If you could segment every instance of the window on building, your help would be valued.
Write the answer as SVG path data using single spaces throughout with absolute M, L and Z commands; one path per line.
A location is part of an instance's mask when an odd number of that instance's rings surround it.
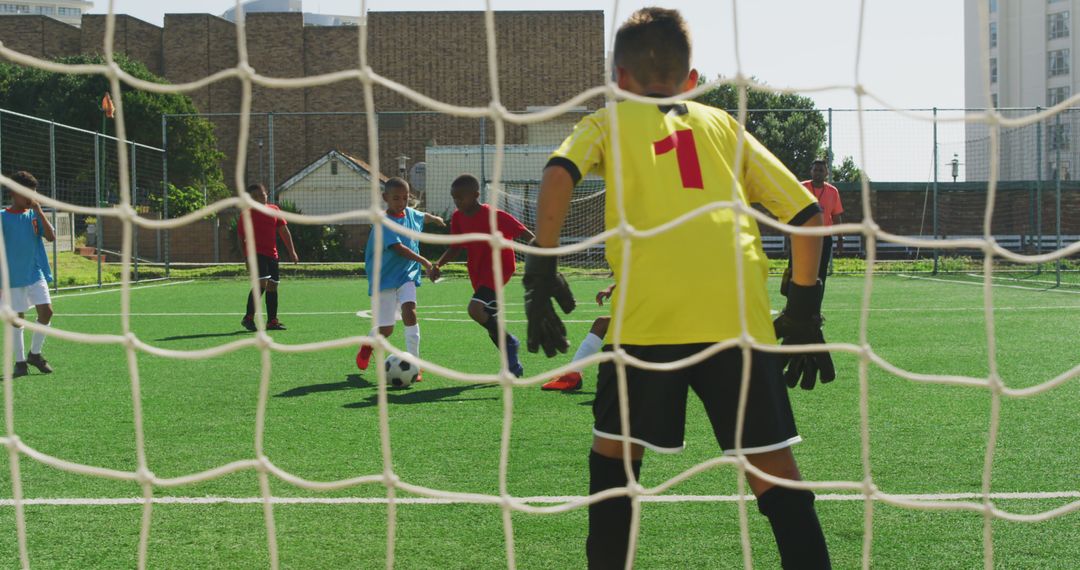
M 81 16 L 81 8 L 72 8 L 58 7 L 58 14 L 61 16 Z
M 1069 66 L 1070 56 L 1069 49 L 1062 49 L 1060 50 L 1053 50 L 1048 52 L 1047 71 L 1049 77 L 1050 77 L 1070 74 L 1070 64 Z
M 46 15 L 50 15 L 54 14 L 54 7 L 50 6 L 35 6 L 33 10 L 34 13 L 39 14 Z
M 1052 152 L 1057 151 L 1066 151 L 1070 150 L 1070 143 L 1071 135 L 1070 124 L 1052 124 L 1047 127 L 1047 144 L 1048 150 Z
M 997 93 L 992 93 L 991 96 L 991 107 L 995 109 L 998 108 L 998 101 L 999 101 Z
M 27 14 L 31 13 L 30 7 L 26 5 L 5 3 L 0 5 L 0 13 L 6 13 Z
M 335 159 L 331 159 L 330 164 L 331 175 L 337 175 L 339 166 L 338 165 L 338 161 Z
M 997 58 L 990 58 L 990 83 L 997 83 L 998 79 L 998 71 Z
M 1047 19 L 1047 36 L 1049 40 L 1069 37 L 1069 11 L 1048 14 Z
M 998 31 L 997 22 L 991 22 L 989 25 L 989 45 L 991 49 L 997 47 L 998 37 Z
M 1047 106 L 1051 107 L 1064 101 L 1070 97 L 1071 93 L 1070 87 L 1065 86 L 1063 87 L 1049 88 L 1047 91 Z
M 989 12 L 992 13 L 996 13 L 998 8 L 998 4 L 997 0 L 989 0 Z

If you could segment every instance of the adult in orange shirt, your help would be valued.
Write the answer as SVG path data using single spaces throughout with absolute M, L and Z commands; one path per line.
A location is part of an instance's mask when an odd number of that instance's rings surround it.
M 815 159 L 812 164 L 810 172 L 811 178 L 800 183 L 811 192 L 817 200 L 822 210 L 824 226 L 842 223 L 843 209 L 838 189 L 826 181 L 829 173 L 828 162 L 823 159 Z M 828 274 L 828 270 L 833 254 L 833 246 L 834 240 L 831 235 L 825 235 L 823 239 L 823 246 L 819 269 L 819 278 L 824 285 Z M 836 240 L 836 250 L 839 255 L 843 253 L 843 238 Z

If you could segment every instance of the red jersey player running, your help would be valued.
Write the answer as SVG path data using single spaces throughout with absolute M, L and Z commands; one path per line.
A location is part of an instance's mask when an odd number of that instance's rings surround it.
M 496 289 L 491 246 L 487 241 L 474 241 L 449 247 L 429 271 L 429 276 L 433 281 L 439 278 L 441 267 L 456 258 L 463 249 L 467 252 L 467 268 L 474 292 L 467 309 L 471 318 L 487 330 L 492 342 L 498 347 L 498 333 L 496 316 L 498 312 L 495 293 Z M 479 202 L 480 183 L 476 177 L 470 174 L 462 174 L 451 183 L 451 194 L 457 210 L 452 214 L 450 225 L 452 234 L 479 233 L 492 234 L 490 223 L 491 206 Z M 507 239 L 521 238 L 527 241 L 534 239 L 534 234 L 510 214 L 496 209 L 497 230 Z M 507 354 L 510 372 L 521 378 L 525 371 L 518 358 L 519 340 L 513 335 L 507 332 L 506 339 Z M 514 250 L 504 248 L 501 252 L 502 273 L 501 285 L 505 285 L 514 273 L 516 266 Z
M 278 285 L 280 280 L 277 238 L 280 236 L 293 263 L 298 263 L 298 258 L 290 232 L 284 219 L 270 216 L 252 209 L 250 213 L 253 229 L 260 291 L 265 298 L 268 322 L 266 326 L 267 330 L 286 330 L 277 318 L 278 304 Z M 277 205 L 267 204 L 268 199 L 266 187 L 262 184 L 252 184 L 246 188 L 252 198 L 269 209 L 281 211 Z M 251 291 L 248 296 L 246 312 L 241 324 L 249 331 L 256 331 L 254 319 L 255 307 L 255 292 Z M 241 246 L 246 252 L 244 225 L 241 220 L 238 224 L 238 232 L 241 242 Z

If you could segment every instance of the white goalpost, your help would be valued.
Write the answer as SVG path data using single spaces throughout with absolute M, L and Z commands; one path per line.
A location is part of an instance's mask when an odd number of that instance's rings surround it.
M 419 500 L 488 505 L 500 508 L 507 568 L 518 567 L 514 515 L 564 513 L 613 496 L 629 496 L 634 510 L 628 565 L 633 564 L 642 503 L 661 500 L 673 486 L 722 465 L 740 473 L 737 493 L 724 499 L 738 504 L 742 557 L 746 568 L 752 567 L 748 504 L 753 498 L 744 481 L 747 473 L 779 485 L 822 493 L 843 492 L 864 501 L 861 568 L 872 567 L 874 509 L 883 504 L 908 509 L 975 512 L 983 515 L 983 558 L 986 569 L 994 567 L 994 527 L 995 521 L 1038 522 L 1080 511 L 1080 499 L 1037 513 L 1012 512 L 996 505 L 990 488 L 1003 401 L 1045 393 L 1080 379 L 1080 362 L 1068 371 L 1025 388 L 1009 387 L 1000 375 L 995 346 L 993 260 L 1024 264 L 1047 263 L 1080 253 L 1080 242 L 1038 255 L 1024 255 L 996 245 L 989 230 L 997 195 L 997 166 L 991 165 L 982 235 L 960 239 L 919 239 L 885 234 L 875 221 L 868 181 L 862 181 L 863 222 L 834 226 L 828 231 L 861 235 L 867 248 L 865 287 L 859 313 L 857 340 L 823 345 L 829 351 L 851 355 L 858 361 L 858 404 L 862 477 L 853 481 L 795 481 L 773 477 L 751 466 L 740 446 L 734 456 L 715 456 L 655 486 L 646 487 L 634 480 L 628 459 L 629 486 L 605 494 L 582 497 L 520 497 L 510 493 L 509 468 L 516 389 L 534 387 L 583 363 L 568 363 L 518 379 L 510 371 L 503 345 L 498 372 L 472 375 L 438 362 L 417 359 L 380 336 L 346 336 L 327 341 L 285 346 L 267 334 L 262 308 L 256 303 L 257 335 L 204 350 L 168 350 L 134 334 L 131 324 L 131 268 L 135 227 L 159 230 L 179 228 L 226 208 L 240 208 L 242 230 L 252 235 L 251 210 L 282 217 L 291 223 L 325 224 L 359 220 L 372 224 L 376 256 L 368 275 L 378 276 L 383 265 L 382 228 L 386 223 L 395 231 L 427 243 L 458 244 L 475 237 L 415 233 L 387 221 L 376 176 L 371 180 L 369 208 L 316 216 L 275 212 L 254 201 L 243 191 L 253 89 L 291 89 L 354 81 L 368 116 L 375 116 L 375 88 L 388 89 L 436 112 L 471 118 L 484 117 L 494 125 L 494 167 L 489 177 L 489 200 L 534 228 L 538 180 L 505 175 L 506 126 L 537 124 L 577 110 L 588 100 L 602 96 L 609 107 L 619 100 L 641 98 L 622 91 L 609 80 L 551 108 L 527 113 L 508 112 L 500 97 L 499 53 L 492 1 L 485 2 L 485 33 L 491 100 L 482 107 L 457 106 L 428 97 L 377 73 L 368 63 L 366 18 L 360 18 L 358 48 L 360 65 L 355 69 L 304 78 L 264 77 L 249 65 L 245 24 L 238 0 L 236 28 L 238 60 L 235 66 L 186 84 L 164 85 L 140 80 L 111 65 L 67 66 L 25 55 L 0 44 L 0 55 L 19 64 L 57 72 L 106 76 L 115 102 L 118 167 L 124 173 L 130 161 L 120 85 L 157 93 L 189 92 L 223 80 L 240 81 L 242 98 L 235 186 L 238 194 L 176 219 L 156 220 L 139 217 L 131 205 L 130 181 L 120 175 L 120 204 L 110 207 L 85 207 L 37 196 L 44 205 L 62 211 L 117 220 L 123 224 L 121 312 L 121 335 L 88 335 L 21 319 L 10 309 L 10 279 L 0 231 L 1 316 L 4 322 L 4 388 L 5 430 L 0 442 L 8 451 L 15 525 L 21 567 L 30 568 L 34 559 L 27 538 L 26 504 L 38 504 L 25 496 L 21 463 L 32 460 L 69 473 L 133 482 L 139 486 L 141 513 L 137 565 L 146 568 L 158 491 L 248 471 L 257 474 L 271 568 L 281 567 L 275 507 L 281 501 L 271 491 L 271 481 L 313 491 L 334 491 L 366 485 L 384 488 L 387 511 L 386 566 L 394 568 L 398 505 Z M 272 352 L 311 352 L 358 346 L 365 342 L 376 346 L 375 361 L 380 363 L 390 353 L 433 373 L 461 383 L 498 385 L 504 405 L 499 447 L 498 493 L 471 493 L 428 487 L 421 481 L 405 480 L 394 468 L 395 445 L 391 441 L 387 373 L 377 365 L 377 401 L 382 470 L 333 481 L 306 480 L 276 464 L 265 448 Z M 12 375 L 13 324 L 63 340 L 121 346 L 128 358 L 137 465 L 131 472 L 104 468 L 49 455 L 21 440 L 14 421 L 19 412 Z M 877 240 L 887 238 L 890 242 L 926 249 L 979 251 L 986 262 L 982 282 L 986 339 L 989 347 L 986 375 L 918 374 L 895 366 L 871 346 L 869 330 Z M 887 493 L 877 486 L 871 461 L 869 368 L 877 367 L 909 382 L 959 386 L 989 394 L 990 412 L 980 492 L 945 500 Z M 259 350 L 261 365 L 253 444 L 247 458 L 174 478 L 159 477 L 147 459 L 141 379 L 137 359 L 140 354 L 178 360 L 201 360 L 245 349 Z M 702 207 L 660 227 L 644 231 L 627 224 L 621 174 L 611 186 L 587 177 L 575 192 L 560 248 L 541 249 L 515 243 L 493 233 L 489 243 L 518 252 L 560 256 L 565 265 L 601 274 L 609 270 L 604 255 L 606 239 L 625 235 L 623 258 L 629 260 L 634 240 L 669 229 L 717 208 L 732 209 L 736 217 L 751 216 L 761 225 L 795 234 L 825 235 L 826 230 L 794 227 L 777 222 L 736 199 Z M 624 433 L 629 433 L 626 368 L 668 369 L 690 366 L 725 348 L 793 353 L 795 348 L 759 344 L 747 335 L 715 346 L 680 362 L 652 365 L 631 360 L 620 344 L 621 318 L 611 321 L 615 350 L 590 356 L 583 364 L 613 363 L 621 377 L 619 402 Z M 1001 129 L 1031 124 L 1080 101 L 1078 95 L 1037 115 L 1013 120 L 993 111 L 968 119 L 988 125 L 991 148 L 996 150 Z M 724 82 L 741 89 L 773 89 L 753 82 L 740 62 L 733 79 L 704 84 L 677 100 L 694 97 Z M 854 84 L 848 86 L 858 97 L 860 111 L 867 102 L 889 105 L 861 82 L 857 65 Z M 372 170 L 380 173 L 378 122 L 366 122 Z M 113 60 L 116 20 L 110 0 L 104 47 L 105 59 Z M 496 300 L 503 306 L 520 295 L 499 287 Z M 619 1 L 613 0 L 608 29 L 619 27 Z M 29 192 L 0 172 L 0 183 L 20 193 Z M 248 239 L 245 254 L 251 268 L 256 258 L 254 240 Z M 498 313 L 498 328 L 505 345 L 506 311 Z M 746 301 L 740 297 L 740 320 L 746 332 Z M 619 157 L 617 120 L 613 119 L 617 173 Z M 605 223 L 605 211 L 612 208 L 618 215 L 614 223 Z M 745 124 L 746 96 L 742 96 L 738 117 Z M 748 366 L 741 375 L 744 395 L 750 379 Z M 258 290 L 258 276 L 251 270 L 248 285 Z M 746 269 L 736 254 L 736 273 L 740 278 Z M 501 263 L 494 263 L 495 282 L 501 282 Z M 860 1 L 860 42 L 866 3 Z M 930 121 L 928 116 L 906 112 L 913 120 Z M 746 413 L 745 396 L 739 407 L 740 422 Z M 367 14 L 367 2 L 359 2 L 360 14 Z M 982 22 L 988 21 L 985 4 L 981 4 Z M 605 70 L 611 71 L 610 45 Z M 377 287 L 371 305 L 380 303 Z M 498 227 L 492 210 L 490 227 Z

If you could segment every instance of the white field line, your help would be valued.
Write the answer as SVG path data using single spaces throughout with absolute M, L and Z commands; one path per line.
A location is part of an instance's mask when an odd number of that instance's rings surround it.
M 142 505 L 145 499 L 138 497 L 116 498 L 29 498 L 22 501 L 25 506 L 109 506 Z M 272 497 L 273 504 L 330 505 L 370 504 L 376 505 L 387 504 L 389 499 L 381 497 Z M 262 504 L 264 499 L 260 497 L 154 497 L 151 501 L 156 504 L 208 505 L 231 504 Z M 643 502 L 664 503 L 693 502 L 735 502 L 739 500 L 739 495 L 660 495 L 640 497 Z M 1059 492 L 1007 492 L 990 494 L 991 500 L 1043 500 L 1080 498 L 1080 491 L 1063 491 Z M 936 494 L 888 494 L 891 499 L 918 501 L 977 500 L 983 497 L 980 493 L 940 493 Z M 421 497 L 396 497 L 393 502 L 400 504 L 438 505 L 453 504 L 471 504 L 470 501 Z M 584 500 L 584 496 L 537 496 L 516 498 L 520 502 L 532 504 L 559 504 Z M 866 499 L 860 494 L 818 494 L 815 499 L 819 501 L 861 502 Z M 1 499 L 0 507 L 11 507 L 15 502 L 11 499 Z M 742 498 L 753 501 L 753 495 Z
M 74 297 L 78 297 L 111 293 L 120 292 L 123 288 L 119 286 L 113 286 L 113 288 L 87 292 L 53 295 L 51 299 L 54 302 L 58 300 Z M 185 280 L 183 281 L 172 281 L 165 283 L 141 286 L 133 286 L 129 287 L 130 291 L 135 291 L 153 288 L 177 285 L 188 284 L 194 282 L 194 280 Z
M 1072 294 L 1080 294 L 1080 290 L 1075 290 L 1055 288 L 1049 288 L 1029 287 L 1017 285 L 992 284 L 993 287 L 1000 288 L 1006 288 L 1030 291 L 1048 292 Z M 904 274 L 896 274 L 899 277 L 915 280 L 929 281 L 982 287 L 985 285 L 981 282 L 972 282 L 926 277 Z
M 1036 283 L 1057 286 L 1057 282 L 1048 280 L 1036 279 L 1023 279 L 1023 283 Z M 1019 281 L 1021 280 L 1011 277 L 998 275 L 994 275 L 990 278 L 996 280 L 1015 281 Z M 982 274 L 967 273 L 966 276 L 974 278 L 982 279 Z

